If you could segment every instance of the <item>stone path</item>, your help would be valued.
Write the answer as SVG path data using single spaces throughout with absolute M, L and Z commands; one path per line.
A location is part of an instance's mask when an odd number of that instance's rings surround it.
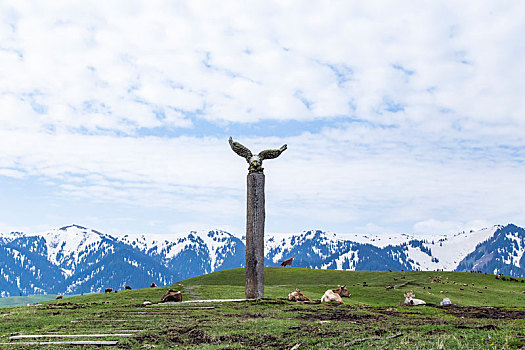
M 4 343 L 0 343 L 0 345 L 96 345 L 113 346 L 118 345 L 118 341 L 68 341 L 60 342 L 56 341 L 58 342 L 18 342 Z
M 12 336 L 8 338 L 11 340 L 23 339 L 34 338 L 79 338 L 83 337 L 88 338 L 93 338 L 116 337 L 130 337 L 133 335 L 129 333 L 120 333 L 118 334 L 54 334 L 32 335 L 22 335 Z
M 0 345 L 24 345 L 28 346 L 39 345 L 82 345 L 113 346 L 118 345 L 119 342 L 115 340 L 98 341 L 94 340 L 63 341 L 42 341 L 20 342 L 12 341 L 14 340 L 29 339 L 52 338 L 96 338 L 119 337 L 131 337 L 133 331 L 128 331 L 131 333 L 97 334 L 44 334 L 22 335 L 18 335 L 9 337 L 10 342 L 0 343 Z
M 180 305 L 198 303 L 210 303 L 231 302 L 238 302 L 253 301 L 257 299 L 212 299 L 210 300 L 191 300 L 179 302 L 169 302 L 154 304 L 150 304 L 153 306 L 160 306 L 164 305 L 168 306 L 173 305 Z M 149 304 L 148 306 L 145 307 L 149 307 Z

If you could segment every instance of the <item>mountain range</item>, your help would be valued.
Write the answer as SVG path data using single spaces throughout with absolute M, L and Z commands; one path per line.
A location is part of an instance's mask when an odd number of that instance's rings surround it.
M 99 292 L 107 288 L 122 289 L 126 284 L 136 288 L 148 287 L 153 281 L 158 285 L 168 285 L 186 278 L 220 270 L 243 267 L 245 252 L 244 237 L 237 237 L 222 230 L 198 231 L 175 235 L 132 235 L 114 236 L 78 225 L 73 225 L 38 233 L 25 233 L 15 232 L 0 234 L 0 297 L 36 294 L 75 294 Z M 294 234 L 265 234 L 265 266 L 278 266 L 279 261 L 294 256 L 293 266 L 321 269 L 360 270 L 434 270 L 477 271 L 525 278 L 525 229 L 512 224 L 449 235 L 384 235 L 338 234 L 315 230 Z

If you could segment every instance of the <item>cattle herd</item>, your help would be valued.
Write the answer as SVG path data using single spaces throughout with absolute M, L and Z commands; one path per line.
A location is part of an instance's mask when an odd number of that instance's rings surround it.
M 336 302 L 343 305 L 342 297 L 350 297 L 351 295 L 346 288 L 346 284 L 342 286 L 339 286 L 335 289 L 330 289 L 325 292 L 321 299 L 321 302 Z M 416 299 L 414 292 L 409 292 L 404 294 L 406 300 L 398 305 L 413 306 L 424 305 L 427 303 L 420 299 Z M 296 290 L 288 294 L 288 301 L 305 302 L 312 302 L 312 300 L 307 297 L 297 289 Z M 449 298 L 445 298 L 448 301 L 440 305 L 451 305 Z M 365 281 L 362 286 L 367 286 Z
M 339 286 L 335 289 L 330 289 L 325 292 L 321 299 L 321 302 L 330 302 L 334 301 L 343 304 L 342 297 L 350 297 L 351 295 L 346 288 L 346 284 L 342 286 Z M 182 293 L 173 289 L 169 289 L 166 293 L 162 295 L 161 302 L 182 302 Z M 298 289 L 288 294 L 288 300 L 292 301 L 303 302 L 312 302 L 312 300 L 307 297 Z M 110 293 L 114 290 L 111 288 L 106 288 L 104 293 Z M 155 283 L 151 283 L 150 287 L 153 288 L 157 287 Z M 125 286 L 126 291 L 132 288 L 129 286 Z M 61 299 L 63 297 L 58 295 L 57 299 Z M 179 287 L 183 285 L 179 283 Z M 116 290 L 113 292 L 117 292 Z
M 320 302 L 336 302 L 340 304 L 344 304 L 342 298 L 351 296 L 345 285 L 340 285 L 335 289 L 328 289 L 323 295 Z M 182 302 L 182 293 L 173 289 L 169 289 L 166 293 L 162 295 L 160 302 Z M 425 301 L 415 298 L 415 295 L 412 291 L 404 294 L 405 298 L 404 302 L 397 304 L 402 305 L 409 306 L 426 305 Z M 297 289 L 288 294 L 288 301 L 305 302 L 314 302 L 309 298 L 307 297 Z M 103 293 L 119 292 L 111 288 L 105 288 Z M 132 289 L 129 285 L 125 285 L 124 290 L 130 290 Z M 152 288 L 156 288 L 156 285 L 153 281 L 150 286 Z M 58 295 L 55 299 L 62 299 L 64 295 Z M 449 301 L 445 304 L 450 304 L 449 298 L 444 298 Z M 386 289 L 390 289 L 392 288 L 389 284 Z M 367 286 L 365 281 L 362 286 Z M 180 282 L 178 286 L 183 286 Z
M 330 289 L 325 292 L 321 299 L 321 302 L 329 302 L 334 301 L 343 304 L 342 297 L 350 297 L 351 295 L 347 289 L 346 290 L 346 285 L 342 285 L 344 286 L 339 286 L 335 289 Z M 299 291 L 299 288 L 294 291 L 288 294 L 288 301 L 302 301 L 311 302 L 312 300 L 307 297 Z

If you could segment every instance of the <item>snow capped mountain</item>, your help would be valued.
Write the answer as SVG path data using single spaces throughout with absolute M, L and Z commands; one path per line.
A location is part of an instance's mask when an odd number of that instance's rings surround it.
M 2 235 L 0 247 L 0 266 L 6 266 L 0 269 L 0 295 L 4 296 L 24 294 L 46 293 L 73 293 L 96 292 L 102 290 L 105 286 L 122 287 L 130 280 L 143 285 L 149 284 L 153 280 L 160 284 L 170 283 L 175 277 L 167 268 L 160 266 L 155 259 L 129 247 L 111 236 L 76 225 L 72 225 L 36 234 L 14 234 Z
M 115 240 L 111 236 L 77 225 L 72 225 L 57 229 L 53 229 L 45 232 L 25 235 L 28 237 L 40 237 L 44 239 L 45 243 L 45 250 L 48 261 L 54 265 L 60 266 L 65 276 L 70 276 L 75 272 L 77 265 L 82 265 L 93 251 L 104 252 L 102 256 L 113 253 L 114 249 L 110 242 Z
M 171 240 L 167 240 L 165 235 L 126 235 L 118 238 L 120 241 L 140 251 L 149 256 L 158 258 L 160 263 L 167 268 L 175 272 L 181 279 L 220 270 L 242 267 L 244 263 L 245 247 L 243 242 L 238 238 L 224 231 L 218 230 L 210 231 L 192 231 L 186 235 L 168 236 Z
M 504 227 L 500 227 L 485 241 L 481 244 L 477 245 L 475 250 L 471 252 L 462 260 L 457 269 L 461 271 L 471 269 L 480 270 L 495 274 L 500 273 L 507 275 L 514 276 L 525 277 L 525 230 L 517 226 L 511 224 Z
M 32 234 L 13 233 L 0 235 L 0 267 L 0 280 L 0 296 L 42 293 L 80 293 L 99 292 L 108 287 L 119 289 L 131 284 L 133 288 L 148 287 L 153 281 L 158 285 L 169 285 L 178 280 L 219 270 L 240 267 L 244 261 L 245 246 L 241 240 L 224 231 L 192 232 L 186 235 L 172 236 L 167 241 L 166 236 L 140 235 L 115 237 L 77 225 L 73 225 Z
M 134 288 L 148 287 L 152 281 L 159 285 L 168 285 L 185 278 L 225 269 L 244 267 L 245 242 L 227 232 L 219 230 L 193 231 L 187 234 L 169 235 L 135 235 L 113 236 L 77 225 L 72 225 L 39 233 L 16 233 L 0 234 L 0 296 L 46 293 L 70 293 L 99 292 L 108 287 L 120 289 L 129 284 Z M 326 269 L 357 270 L 434 270 L 439 269 L 465 271 L 474 270 L 525 277 L 525 229 L 513 225 L 506 225 L 452 235 L 368 235 L 327 233 L 319 230 L 304 231 L 298 234 L 267 234 L 265 241 L 265 265 L 277 266 L 281 260 L 294 256 L 293 266 Z
M 183 235 L 171 236 L 169 242 L 166 238 L 166 235 L 126 235 L 118 238 L 119 240 L 149 254 L 152 254 L 163 257 L 165 262 L 175 259 L 184 252 L 193 251 L 197 254 L 203 253 L 209 256 L 209 266 L 206 266 L 204 273 L 208 273 L 221 268 L 230 255 L 237 253 L 235 249 L 244 244 L 242 241 L 229 233 L 220 230 L 204 231 L 192 231 L 187 235 Z
M 294 266 L 300 266 L 325 269 L 366 270 L 402 269 L 409 270 L 456 270 L 466 256 L 476 250 L 478 245 L 486 241 L 501 229 L 501 225 L 495 227 L 469 232 L 463 232 L 453 235 L 420 235 L 416 236 L 404 234 L 396 235 L 340 235 L 317 230 L 307 231 L 297 235 L 274 235 L 268 238 L 266 244 L 266 257 L 269 263 L 274 263 L 291 256 L 295 256 Z M 517 246 L 517 250 L 522 249 Z

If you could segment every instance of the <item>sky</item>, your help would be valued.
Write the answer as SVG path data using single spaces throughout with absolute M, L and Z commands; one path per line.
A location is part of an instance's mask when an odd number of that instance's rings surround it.
M 508 223 L 525 226 L 525 2 L 521 1 L 171 1 L 0 1 L 0 232 L 37 232 L 75 223 L 112 234 L 146 233 L 169 234 L 205 229 L 221 229 L 240 236 L 245 230 L 247 162 L 229 149 L 228 136 L 257 152 L 289 145 L 278 159 L 264 161 L 266 180 L 266 232 L 279 233 L 318 229 L 342 233 L 451 233 Z

